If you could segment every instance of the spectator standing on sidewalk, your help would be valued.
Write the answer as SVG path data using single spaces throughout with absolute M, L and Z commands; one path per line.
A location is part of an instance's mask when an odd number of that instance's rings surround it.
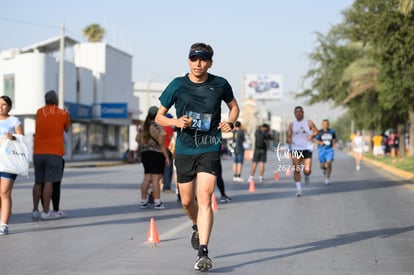
M 318 154 L 320 165 L 320 167 L 325 178 L 325 185 L 331 185 L 330 177 L 332 170 L 332 164 L 334 160 L 334 150 L 336 142 L 336 131 L 329 127 L 329 119 L 324 119 L 322 123 L 322 129 L 320 129 L 316 138 L 315 137 L 315 141 L 318 145 Z
M 383 131 L 381 135 L 382 137 L 382 143 L 383 151 L 385 156 L 389 156 L 390 152 L 389 143 L 389 139 L 388 135 L 384 132 Z
M 392 158 L 392 162 L 395 163 L 397 157 L 398 157 L 401 163 L 402 159 L 402 158 L 400 150 L 400 138 L 397 131 L 395 130 L 394 129 L 390 135 L 389 143 L 390 147 L 390 154 Z
M 244 148 L 245 136 L 243 131 L 241 128 L 241 124 L 240 120 L 235 122 L 235 127 L 233 131 L 233 138 L 232 143 L 234 147 L 233 171 L 233 181 L 238 182 L 242 182 L 245 180 L 241 177 L 242 171 L 242 169 L 244 161 L 244 152 L 245 152 Z
M 225 185 L 223 177 L 223 173 L 221 159 L 220 160 L 219 171 L 217 175 L 217 186 L 219 190 L 221 195 L 220 202 L 223 203 L 229 203 L 231 200 L 231 198 L 227 196 L 225 189 Z
M 1 210 L 0 214 L 1 218 L 0 229 L 0 235 L 5 235 L 9 234 L 8 222 L 11 214 L 12 204 L 12 190 L 14 182 L 17 178 L 17 174 L 0 171 L 0 206 Z M 9 115 L 9 113 L 12 107 L 12 101 L 9 96 L 2 95 L 4 96 L 0 96 L 0 132 L 1 138 L 13 140 L 16 138 L 11 134 L 18 134 L 23 135 L 23 129 L 22 125 L 20 121 L 17 117 Z
M 264 123 L 260 128 L 255 131 L 255 143 L 251 169 L 250 174 L 248 181 L 254 180 L 254 176 L 257 168 L 257 164 L 259 164 L 259 183 L 264 181 L 265 164 L 267 161 L 267 152 L 268 144 L 271 139 L 271 135 L 269 134 L 270 128 L 269 124 Z
M 61 187 L 61 181 L 55 181 L 57 182 L 53 182 L 52 194 L 51 199 L 53 207 L 54 215 L 58 218 L 65 218 L 69 216 L 65 212 L 60 209 Z M 65 161 L 62 157 L 62 179 L 65 165 Z M 43 207 L 44 204 L 43 199 L 41 196 L 41 201 Z
M 159 98 L 161 104 L 156 119 L 158 124 L 175 126 L 180 129 L 177 133 L 175 162 L 177 177 L 181 198 L 181 203 L 187 215 L 193 223 L 193 231 L 191 239 L 192 247 L 198 251 L 194 269 L 201 271 L 206 271 L 212 268 L 212 262 L 208 255 L 208 245 L 213 225 L 214 216 L 212 208 L 212 197 L 219 171 L 221 140 L 221 132 L 230 132 L 233 128 L 239 113 L 239 108 L 231 87 L 227 80 L 222 77 L 207 73 L 213 63 L 213 50 L 211 46 L 204 43 L 196 43 L 191 46 L 188 57 L 189 73 L 184 76 L 175 78 L 167 87 Z M 230 110 L 227 121 L 221 121 L 221 104 L 223 100 Z M 174 104 L 178 118 L 172 119 L 165 116 L 167 112 Z
M 376 157 L 382 157 L 384 156 L 383 143 L 383 136 L 374 132 L 373 136 L 372 137 L 373 151 L 373 155 Z
M 154 122 L 159 107 L 153 106 L 149 108 L 141 133 L 137 133 L 136 140 L 141 146 L 141 157 L 144 168 L 144 178 L 141 187 L 141 200 L 139 204 L 140 208 L 149 208 L 149 196 L 148 191 L 151 183 L 153 193 L 154 203 L 154 209 L 159 210 L 164 209 L 168 206 L 160 200 L 160 181 L 164 172 L 164 168 L 170 164 L 169 158 L 165 144 L 165 138 L 166 134 L 163 127 Z
M 169 161 L 169 165 L 165 166 L 162 179 L 163 185 L 162 191 L 165 192 L 176 192 L 171 190 L 171 186 L 173 179 L 173 155 L 169 148 L 170 147 L 170 143 L 173 137 L 174 133 L 174 128 L 170 126 L 164 126 L 165 134 L 166 132 L 165 139 L 165 147 L 166 145 Z M 166 113 L 168 118 L 173 118 L 173 117 L 170 113 Z
M 312 162 L 313 140 L 318 134 L 318 130 L 313 121 L 304 117 L 304 112 L 302 106 L 296 106 L 294 109 L 295 120 L 289 124 L 287 137 L 287 141 L 290 146 L 290 150 L 294 172 L 293 175 L 297 190 L 296 196 L 298 197 L 302 196 L 301 175 L 302 169 L 305 177 L 305 184 L 309 184 L 309 177 L 311 173 Z
M 35 183 L 33 189 L 33 208 L 32 217 L 36 219 L 39 218 L 39 214 L 38 207 L 41 196 L 43 200 L 43 210 L 40 214 L 40 218 L 46 220 L 59 218 L 63 217 L 58 212 L 54 212 L 49 209 L 51 198 L 53 191 L 53 182 L 61 182 L 63 174 L 63 161 L 62 157 L 64 154 L 64 132 L 67 132 L 69 127 L 69 114 L 66 110 L 58 108 L 58 95 L 53 89 L 45 94 L 45 106 L 37 110 L 34 140 L 33 159 L 35 179 Z

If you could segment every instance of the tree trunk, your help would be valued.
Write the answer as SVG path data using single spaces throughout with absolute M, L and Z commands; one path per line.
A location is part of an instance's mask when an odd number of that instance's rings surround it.
M 414 144 L 413 140 L 414 134 L 414 111 L 410 111 L 409 114 L 410 127 L 409 132 L 409 142 L 408 146 L 409 150 L 408 156 L 411 157 L 413 157 L 414 155 Z
M 406 156 L 406 150 L 405 137 L 406 129 L 405 124 L 398 124 L 397 127 L 397 131 L 399 138 L 399 146 L 400 154 L 402 157 Z

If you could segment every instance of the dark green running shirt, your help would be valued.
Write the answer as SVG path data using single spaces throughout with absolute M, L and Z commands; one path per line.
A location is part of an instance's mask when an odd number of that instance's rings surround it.
M 159 98 L 161 105 L 169 110 L 175 104 L 176 114 L 177 118 L 186 115 L 192 118 L 191 126 L 177 131 L 176 150 L 176 154 L 185 154 L 189 155 L 220 151 L 221 143 L 221 130 L 216 129 L 221 121 L 221 107 L 222 101 L 229 103 L 234 97 L 232 88 L 226 79 L 208 73 L 208 79 L 203 83 L 195 83 L 191 82 L 187 73 L 185 76 L 176 78 L 168 85 Z

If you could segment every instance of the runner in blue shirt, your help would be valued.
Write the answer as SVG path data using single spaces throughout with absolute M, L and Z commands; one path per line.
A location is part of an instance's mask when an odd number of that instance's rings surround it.
M 334 149 L 336 141 L 336 135 L 335 130 L 329 128 L 329 121 L 325 118 L 322 123 L 322 129 L 319 130 L 318 134 L 315 138 L 316 142 L 319 146 L 318 147 L 318 153 L 320 164 L 320 166 L 325 177 L 325 184 L 329 185 L 331 184 L 330 180 L 330 176 L 332 171 L 332 163 L 334 160 Z

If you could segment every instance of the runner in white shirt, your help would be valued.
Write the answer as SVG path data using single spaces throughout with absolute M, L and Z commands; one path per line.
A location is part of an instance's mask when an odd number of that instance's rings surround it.
M 315 125 L 314 122 L 308 119 L 304 118 L 304 112 L 302 106 L 298 106 L 294 108 L 294 113 L 296 120 L 290 123 L 288 130 L 287 142 L 289 143 L 290 147 L 290 152 L 292 160 L 292 165 L 291 170 L 293 170 L 293 177 L 296 185 L 297 191 L 296 196 L 299 197 L 302 195 L 301 178 L 301 171 L 303 171 L 305 176 L 305 184 L 309 184 L 309 176 L 311 173 L 312 160 L 313 138 L 318 135 L 318 130 Z
M 352 140 L 352 145 L 355 156 L 355 160 L 356 170 L 359 171 L 360 169 L 361 161 L 362 161 L 365 143 L 360 131 L 356 131 L 355 134 L 355 135 Z

